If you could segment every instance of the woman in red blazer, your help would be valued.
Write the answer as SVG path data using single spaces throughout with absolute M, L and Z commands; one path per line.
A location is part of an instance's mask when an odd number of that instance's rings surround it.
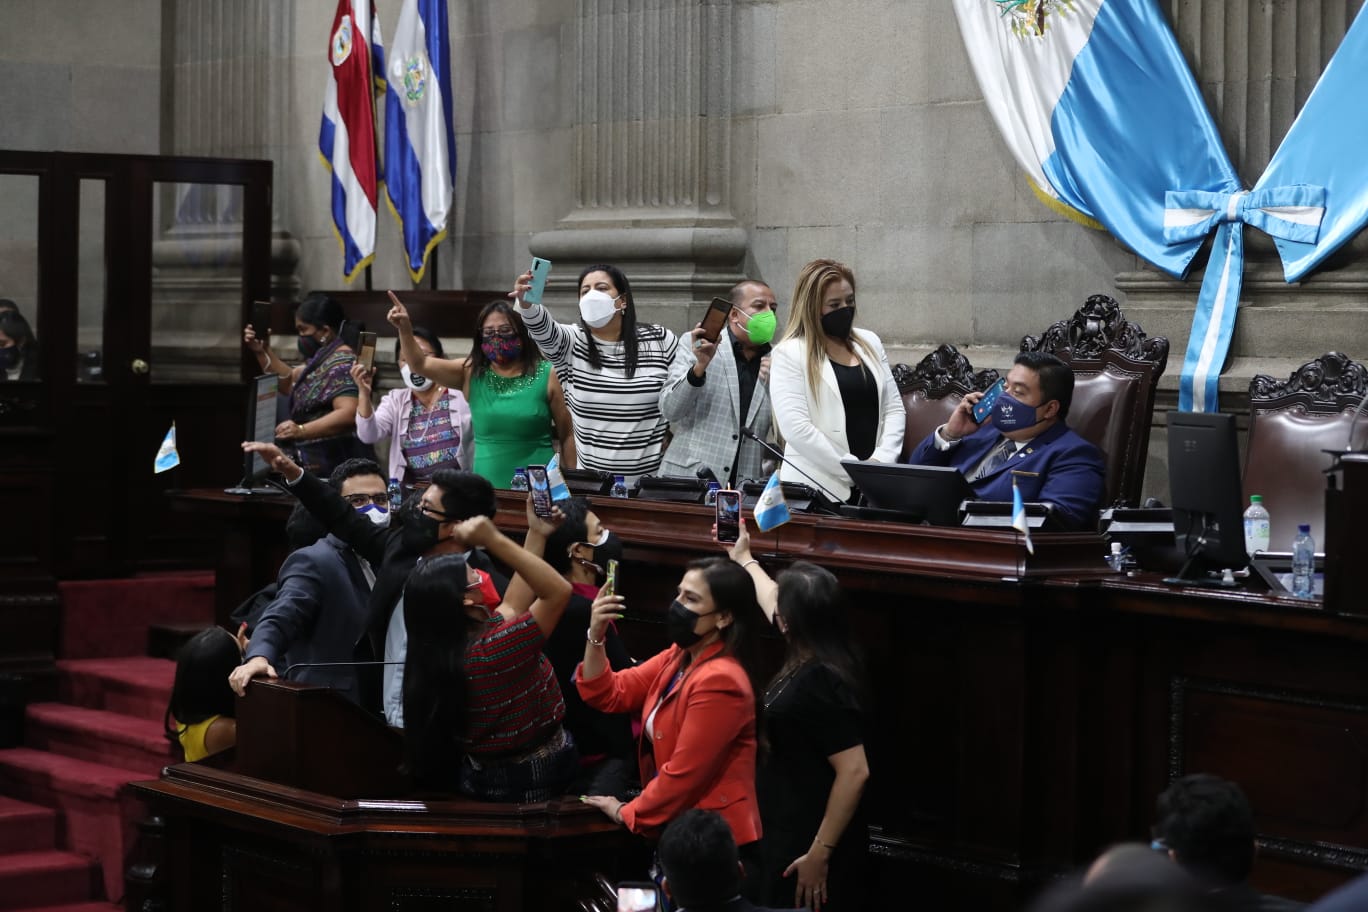
M 643 792 L 629 803 L 607 795 L 584 798 L 633 832 L 652 837 L 683 812 L 692 808 L 716 811 L 727 821 L 739 847 L 756 843 L 762 834 L 755 789 L 756 751 L 756 697 L 749 649 L 763 622 L 753 582 L 739 565 L 718 558 L 690 563 L 667 614 L 667 629 L 673 645 L 640 665 L 618 671 L 610 670 L 602 647 L 608 624 L 622 612 L 623 598 L 602 593 L 593 606 L 584 660 L 575 679 L 585 703 L 606 713 L 639 712 L 644 724 L 638 752 Z

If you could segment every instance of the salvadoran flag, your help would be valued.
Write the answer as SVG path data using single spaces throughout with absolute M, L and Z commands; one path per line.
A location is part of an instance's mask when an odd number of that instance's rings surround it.
M 164 472 L 176 467 L 181 463 L 177 448 L 175 423 L 173 421 L 160 446 L 154 460 L 154 474 Z
M 1033 554 L 1033 544 L 1031 539 L 1029 522 L 1015 476 L 1013 476 L 1013 502 L 1011 522 L 1013 528 L 1022 533 L 1025 546 L 1029 554 Z
M 753 511 L 753 516 L 760 531 L 767 532 L 789 521 L 791 517 L 790 512 L 783 494 L 778 471 L 771 475 Z
M 385 117 L 385 184 L 390 207 L 401 228 L 410 273 L 415 284 L 422 279 L 430 251 L 446 236 L 447 221 L 452 201 L 456 164 L 447 9 L 445 0 L 404 0 L 389 57 Z
M 378 200 L 374 92 L 383 90 L 384 55 L 378 18 L 371 0 L 339 0 L 331 27 L 328 53 L 329 65 L 319 139 L 320 155 L 332 173 L 331 205 L 334 224 L 344 255 L 344 276 L 348 282 L 374 258 L 377 198 Z

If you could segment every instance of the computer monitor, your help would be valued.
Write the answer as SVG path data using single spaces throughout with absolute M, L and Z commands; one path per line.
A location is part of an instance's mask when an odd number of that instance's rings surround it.
M 1241 478 L 1234 416 L 1220 413 L 1170 412 L 1168 419 L 1169 481 L 1176 543 L 1187 559 L 1177 577 L 1182 581 L 1202 580 L 1206 569 L 1243 568 L 1248 562 L 1244 541 Z
M 245 439 L 257 442 L 273 443 L 275 438 L 276 418 L 276 401 L 279 385 L 279 377 L 272 373 L 258 376 L 248 383 L 248 392 Z M 268 494 L 279 493 L 273 488 L 254 485 L 266 477 L 270 469 L 260 455 L 253 453 L 244 453 L 243 478 L 236 487 L 225 489 L 225 493 L 238 494 Z
M 973 497 L 973 492 L 960 471 L 954 467 L 895 464 L 846 460 L 841 463 L 869 505 L 877 509 L 902 513 L 932 525 L 958 525 L 960 504 Z

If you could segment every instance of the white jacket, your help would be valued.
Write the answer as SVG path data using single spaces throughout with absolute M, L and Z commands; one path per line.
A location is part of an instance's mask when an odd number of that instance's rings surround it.
M 819 389 L 812 391 L 807 383 L 806 340 L 793 338 L 776 345 L 771 352 L 770 393 L 775 420 L 785 442 L 785 461 L 779 472 L 781 480 L 812 485 L 805 472 L 842 501 L 851 495 L 851 480 L 839 462 L 857 458 L 850 452 L 845 428 L 846 414 L 830 359 L 823 358 Z M 906 414 L 880 339 L 872 332 L 857 328 L 852 331 L 878 354 L 878 362 L 873 364 L 858 346 L 854 349 L 874 377 L 882 407 L 872 461 L 895 463 L 900 455 L 905 432 Z

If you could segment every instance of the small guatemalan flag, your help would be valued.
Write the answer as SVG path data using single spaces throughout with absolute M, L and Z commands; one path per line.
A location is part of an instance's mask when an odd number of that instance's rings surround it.
M 753 516 L 760 531 L 767 532 L 789 521 L 790 512 L 783 494 L 777 470 L 772 475 L 765 487 L 753 511 Z
M 176 467 L 181 463 L 176 444 L 176 430 L 174 420 L 162 442 L 155 457 L 154 468 L 154 474 L 164 472 Z
M 1029 522 L 1021 495 L 1015 477 L 1013 477 L 1013 486 L 1012 527 L 1021 532 L 1024 537 L 1024 543 L 1028 553 L 1033 555 L 1033 544 L 1031 540 Z

